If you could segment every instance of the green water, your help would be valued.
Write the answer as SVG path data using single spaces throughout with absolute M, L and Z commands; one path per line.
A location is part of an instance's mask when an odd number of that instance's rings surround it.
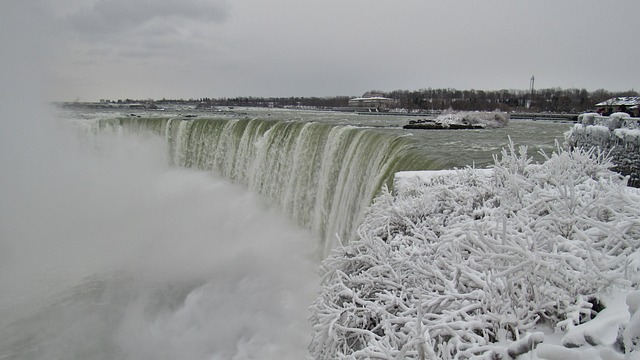
M 261 195 L 280 208 L 300 225 L 313 230 L 319 237 L 325 254 L 340 241 L 344 243 L 352 238 L 366 208 L 385 183 L 391 186 L 395 172 L 406 170 L 435 170 L 469 166 L 484 167 L 493 164 L 493 158 L 511 139 L 515 144 L 528 146 L 531 154 L 540 159 L 539 149 L 549 153 L 555 149 L 555 140 L 563 141 L 563 134 L 572 125 L 564 123 L 521 121 L 512 121 L 507 127 L 488 130 L 404 130 L 400 126 L 412 118 L 392 116 L 369 116 L 321 112 L 269 111 L 256 111 L 239 116 L 186 118 L 182 117 L 126 117 L 108 120 L 109 124 L 133 132 L 147 131 L 165 137 L 169 150 L 169 159 L 173 165 L 212 171 Z

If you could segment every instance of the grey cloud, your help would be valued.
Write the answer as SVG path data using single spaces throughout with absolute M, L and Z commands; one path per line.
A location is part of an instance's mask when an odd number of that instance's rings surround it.
M 358 94 L 371 89 L 389 90 L 448 87 L 485 89 L 528 88 L 530 77 L 535 74 L 537 87 L 584 87 L 590 89 L 624 90 L 638 87 L 637 80 L 628 69 L 638 62 L 640 47 L 610 40 L 633 33 L 640 7 L 639 0 L 619 0 L 623 12 L 600 11 L 600 0 L 541 0 L 526 2 L 495 0 L 477 2 L 406 0 L 398 2 L 377 2 L 373 7 L 370 0 L 279 1 L 239 0 L 32 0 L 67 4 L 64 9 L 67 33 L 58 37 L 64 51 L 59 61 L 60 73 L 89 85 L 60 86 L 70 100 L 79 94 L 93 98 L 124 96 L 159 97 L 262 95 L 269 96 Z M 89 6 L 78 11 L 80 4 Z
M 91 37 L 107 37 L 114 34 L 122 34 L 153 21 L 162 20 L 169 22 L 173 19 L 212 22 L 223 22 L 229 15 L 227 0 L 183 0 L 178 2 L 169 0 L 99 0 L 90 7 L 82 9 L 66 17 L 67 21 L 71 28 L 82 36 Z

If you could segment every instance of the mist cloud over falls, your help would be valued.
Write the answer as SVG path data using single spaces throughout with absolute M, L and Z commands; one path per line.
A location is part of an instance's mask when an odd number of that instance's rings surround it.
M 63 132 L 52 132 L 45 144 L 26 141 L 23 149 L 9 149 L 25 164 L 21 170 L 2 177 L 12 185 L 2 190 L 2 235 L 3 262 L 0 280 L 3 296 L 0 306 L 1 333 L 0 355 L 34 358 L 102 356 L 108 358 L 205 359 L 253 358 L 258 352 L 266 359 L 303 358 L 308 340 L 307 307 L 314 295 L 317 282 L 311 234 L 296 228 L 253 195 L 208 174 L 167 168 L 164 144 L 156 139 L 118 135 L 79 143 Z M 31 167 L 28 159 L 38 159 L 43 166 Z
M 258 354 L 267 359 L 303 358 L 310 333 L 307 308 L 318 284 L 310 234 L 295 227 L 253 195 L 208 174 L 168 168 L 164 142 L 153 138 L 115 134 L 99 137 L 78 136 L 65 116 L 55 117 L 42 92 L 47 74 L 48 19 L 43 2 L 31 3 L 10 0 L 0 22 L 0 36 L 5 54 L 0 60 L 1 89 L 0 106 L 0 295 L 0 358 L 209 359 L 250 358 Z

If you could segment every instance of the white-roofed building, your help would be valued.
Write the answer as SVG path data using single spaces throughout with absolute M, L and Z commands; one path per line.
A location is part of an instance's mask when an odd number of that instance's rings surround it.
M 628 97 L 615 97 L 599 103 L 594 106 L 598 109 L 598 113 L 602 115 L 611 115 L 614 111 L 627 113 L 632 116 L 640 117 L 639 111 L 640 97 L 638 96 L 632 96 Z
M 599 107 L 620 107 L 618 106 L 631 107 L 638 106 L 640 103 L 640 96 L 634 97 L 615 97 L 599 103 L 594 106 Z
M 361 97 L 357 98 L 349 99 L 348 104 L 349 107 L 355 107 L 375 109 L 386 109 L 391 108 L 395 106 L 395 100 L 390 98 L 382 97 Z

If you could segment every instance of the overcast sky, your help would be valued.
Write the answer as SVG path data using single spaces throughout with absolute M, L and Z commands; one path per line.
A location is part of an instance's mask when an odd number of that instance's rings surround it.
M 17 4 L 0 15 L 0 22 L 11 16 L 27 23 L 39 24 L 36 39 L 24 29 L 15 29 L 11 36 L 27 46 L 42 46 L 46 64 L 41 64 L 47 95 L 54 100 L 84 100 L 131 98 L 179 98 L 257 96 L 313 96 L 358 95 L 373 89 L 383 90 L 432 88 L 485 89 L 528 89 L 531 76 L 535 76 L 535 88 L 551 87 L 620 90 L 640 89 L 639 0 L 339 0 L 7 0 Z M 1 64 L 4 68 L 19 65 L 18 60 Z

